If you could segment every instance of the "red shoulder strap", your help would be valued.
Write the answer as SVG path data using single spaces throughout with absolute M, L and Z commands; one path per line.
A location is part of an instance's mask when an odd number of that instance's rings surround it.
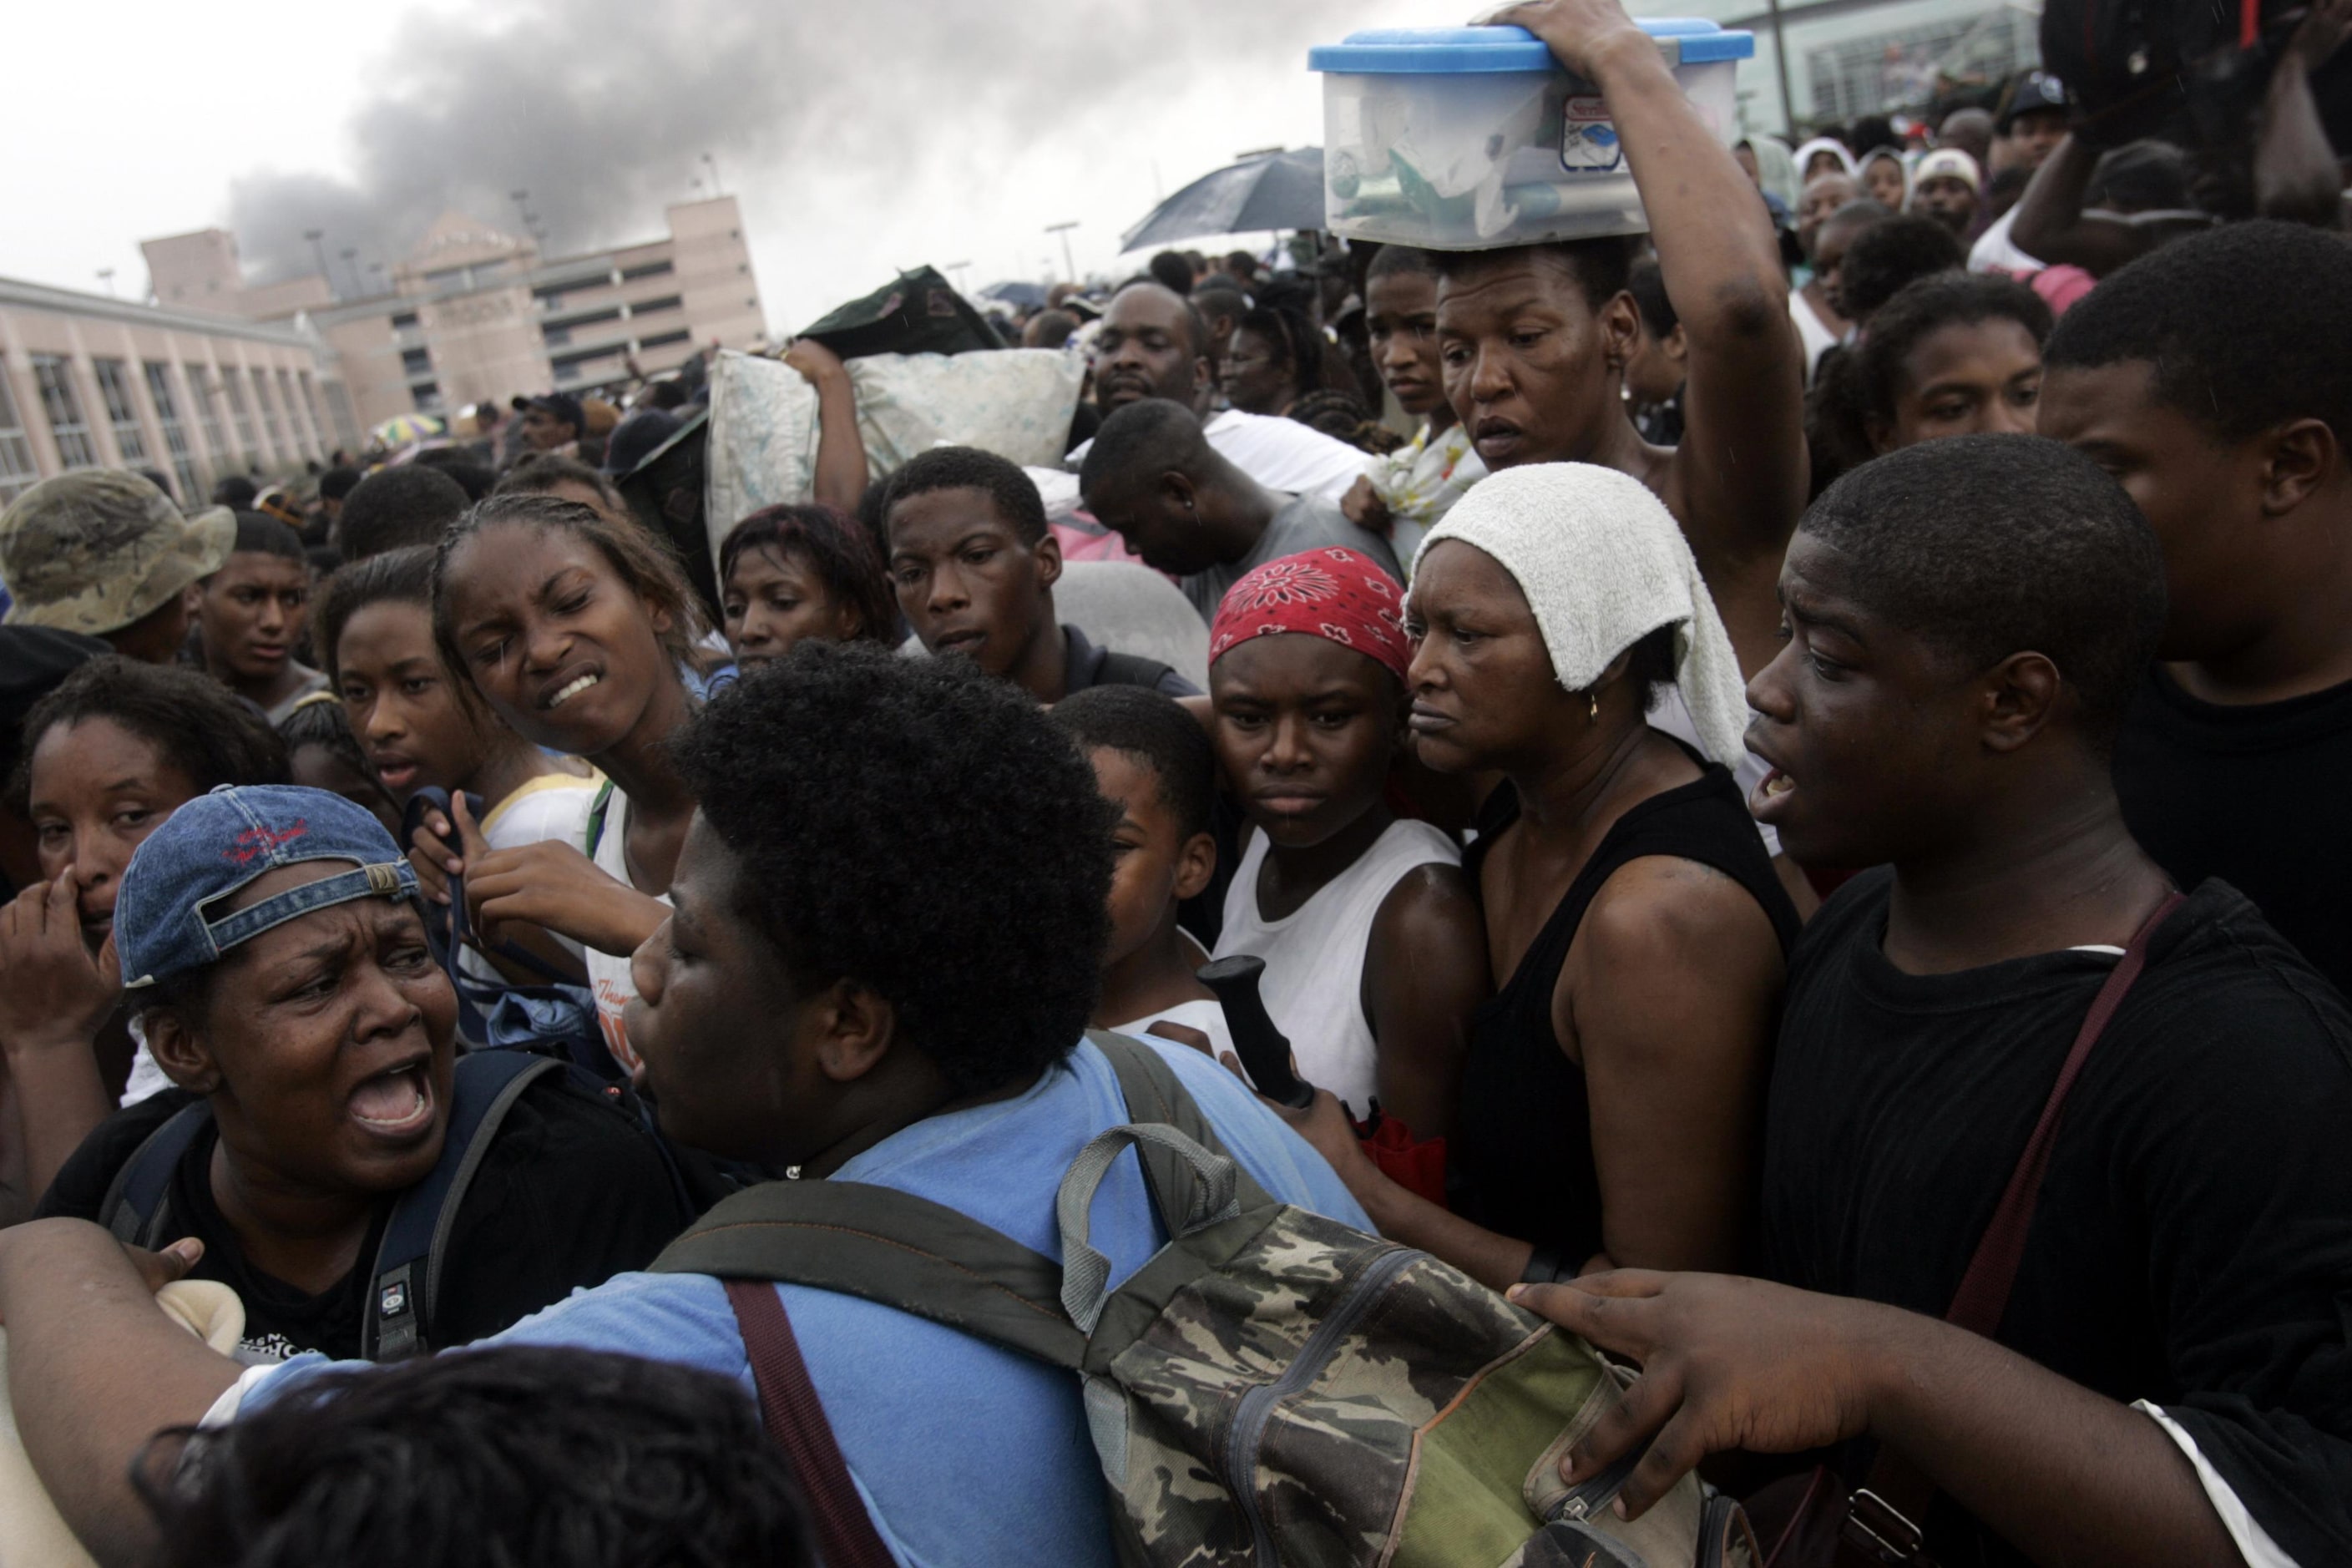
M 2138 929 L 2094 999 L 1947 1314 L 1947 1321 L 1987 1339 L 1994 1338 L 2012 1290 L 2065 1100 L 2093 1049 L 2146 965 L 2148 944 L 2166 919 L 2186 900 L 2177 890 L 2168 895 Z M 1924 1524 L 1937 1488 L 1907 1457 L 1882 1445 L 1864 1488 L 1853 1494 L 1844 1538 L 1864 1552 L 1864 1562 L 1918 1563 Z
M 2181 894 L 2173 891 L 2147 918 L 2095 996 L 1946 1316 L 1948 1321 L 1988 1339 L 1993 1337 L 2006 1307 L 2021 1258 L 2063 1105 L 2088 1057 L 2146 964 L 2148 943 L 2164 921 L 2185 900 Z
M 730 1279 L 723 1282 L 746 1346 L 767 1431 L 790 1461 L 808 1502 L 823 1560 L 831 1568 L 895 1568 L 896 1560 L 882 1541 L 851 1479 L 820 1400 L 811 1382 L 787 1313 L 772 1283 Z

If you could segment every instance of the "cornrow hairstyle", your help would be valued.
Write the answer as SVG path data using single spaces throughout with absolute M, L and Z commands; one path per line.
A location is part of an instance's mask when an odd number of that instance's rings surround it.
M 861 523 L 823 505 L 776 505 L 749 514 L 729 534 L 721 546 L 719 578 L 722 585 L 745 552 L 766 548 L 799 560 L 824 584 L 828 598 L 854 611 L 859 626 L 854 637 L 896 647 L 898 618 L 895 596 L 873 543 Z
M 21 816 L 26 807 L 33 755 L 49 730 L 106 720 L 153 747 L 161 759 L 184 775 L 198 794 L 224 784 L 283 784 L 289 780 L 287 749 L 258 710 L 214 679 L 193 669 L 104 656 L 79 667 L 30 710 L 24 723 L 21 756 L 8 787 L 9 798 Z
M 452 560 L 465 544 L 489 529 L 510 525 L 572 534 L 597 551 L 629 589 L 667 614 L 668 626 L 657 635 L 662 648 L 678 664 L 689 663 L 695 646 L 709 630 L 700 602 L 667 545 L 644 528 L 614 521 L 583 503 L 539 493 L 520 491 L 494 495 L 468 510 L 439 540 L 433 566 L 434 629 L 445 662 L 452 671 L 467 668 L 450 621 L 449 578 Z

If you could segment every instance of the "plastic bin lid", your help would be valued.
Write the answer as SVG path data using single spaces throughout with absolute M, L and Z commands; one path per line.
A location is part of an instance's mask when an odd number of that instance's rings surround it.
M 1308 61 L 1310 70 L 1328 73 L 1367 74 L 1462 74 L 1541 71 L 1559 68 L 1549 47 L 1528 30 L 1515 26 L 1474 27 L 1367 29 L 1349 34 L 1339 45 L 1312 47 Z M 1690 65 L 1750 58 L 1755 54 L 1752 32 L 1723 29 L 1711 20 L 1688 17 L 1643 17 L 1636 24 L 1653 37 L 1675 39 L 1679 45 L 1681 63 Z

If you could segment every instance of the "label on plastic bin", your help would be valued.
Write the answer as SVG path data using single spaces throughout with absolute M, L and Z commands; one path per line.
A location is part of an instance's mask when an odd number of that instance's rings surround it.
M 1564 171 L 1582 174 L 1619 173 L 1624 165 L 1622 145 L 1603 98 L 1598 95 L 1571 96 L 1566 100 L 1560 157 Z

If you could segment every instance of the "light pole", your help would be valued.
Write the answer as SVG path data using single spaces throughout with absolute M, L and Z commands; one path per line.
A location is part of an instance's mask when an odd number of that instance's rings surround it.
M 944 269 L 954 277 L 957 292 L 969 297 L 967 274 L 972 263 L 968 259 L 946 264 Z
M 112 281 L 115 275 L 115 268 L 110 267 L 97 269 L 96 275 L 105 285 L 110 297 L 114 296 L 116 291 Z
M 323 244 L 323 229 L 313 228 L 304 231 L 304 237 L 311 245 L 320 275 L 327 282 L 331 298 L 335 292 L 334 285 Z
M 714 198 L 723 195 L 724 192 L 718 166 L 712 154 L 707 151 L 700 154 L 700 162 L 709 168 L 711 191 Z
M 352 279 L 353 290 L 355 294 L 363 292 L 363 287 L 361 282 L 359 270 L 355 259 L 357 252 L 355 247 L 345 247 L 340 253 Z M 331 274 L 328 274 L 331 290 L 332 286 Z M 322 254 L 321 259 L 323 270 L 324 265 Z
M 1071 220 L 1045 226 L 1045 232 L 1059 235 L 1065 259 L 1067 279 L 1075 285 L 1077 281 L 1068 233 L 1079 226 L 1079 220 Z

